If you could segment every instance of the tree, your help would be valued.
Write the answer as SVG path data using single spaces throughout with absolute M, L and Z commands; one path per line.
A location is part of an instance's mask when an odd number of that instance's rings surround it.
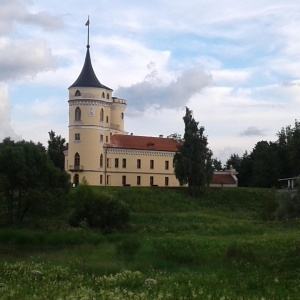
M 44 147 L 39 143 L 27 142 L 23 141 L 15 142 L 6 137 L 0 145 L 0 191 L 2 196 L 0 200 L 4 200 L 1 206 L 6 209 L 6 220 L 9 225 L 22 222 L 26 214 L 32 209 L 38 205 L 44 212 L 47 208 L 48 201 L 56 200 L 59 192 L 67 192 L 69 188 L 69 174 L 56 168 L 48 156 Z M 43 201 L 47 199 L 47 203 Z
M 198 124 L 193 117 L 192 111 L 186 107 L 186 113 L 183 118 L 185 126 L 185 131 L 183 141 L 178 152 L 174 155 L 173 164 L 176 178 L 178 179 L 181 185 L 188 184 L 189 187 L 203 187 L 209 184 L 213 173 L 212 162 L 212 151 L 206 146 L 208 145 L 207 138 L 204 134 L 204 127 L 202 126 L 198 128 Z
M 47 133 L 49 134 L 48 147 L 47 152 L 51 160 L 53 161 L 54 165 L 62 170 L 64 170 L 64 155 L 63 151 L 64 151 L 66 147 L 65 144 L 66 140 L 60 136 L 56 136 L 55 132 L 51 131 Z
M 212 160 L 212 166 L 214 170 L 218 171 L 222 171 L 222 162 L 219 160 L 215 158 L 213 159 Z
M 231 167 L 231 166 L 238 172 L 239 172 L 242 158 L 237 154 L 231 154 L 229 158 L 226 162 L 226 169 L 230 169 Z

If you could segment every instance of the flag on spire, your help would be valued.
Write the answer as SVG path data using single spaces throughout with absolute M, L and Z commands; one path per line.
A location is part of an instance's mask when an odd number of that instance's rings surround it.
M 88 19 L 85 25 L 85 26 L 89 26 L 90 22 L 88 17 Z

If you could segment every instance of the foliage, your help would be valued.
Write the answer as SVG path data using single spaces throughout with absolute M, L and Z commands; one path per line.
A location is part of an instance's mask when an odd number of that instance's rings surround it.
M 220 171 L 222 171 L 223 167 L 222 166 L 222 162 L 219 160 L 215 158 L 213 159 L 212 160 L 212 166 L 213 170 Z
M 299 252 L 300 239 L 299 234 L 300 222 L 296 218 L 288 222 L 266 221 L 262 220 L 260 214 L 265 202 L 273 197 L 273 190 L 248 188 L 222 189 L 207 188 L 201 196 L 193 197 L 183 188 L 174 189 L 152 188 L 90 187 L 95 194 L 103 192 L 123 199 L 133 210 L 130 225 L 125 233 L 116 232 L 108 235 L 102 235 L 92 229 L 67 228 L 63 230 L 41 231 L 8 229 L 0 231 L 0 299 L 7 299 L 147 299 L 186 299 L 298 299 L 300 291 L 298 269 L 300 262 Z M 74 194 L 80 186 L 72 190 Z
M 58 136 L 51 130 L 52 131 L 48 132 L 49 136 L 47 152 L 50 158 L 53 162 L 55 166 L 62 170 L 64 170 L 64 154 L 63 152 L 66 148 L 66 144 L 65 146 L 66 141 L 64 137 L 63 139 L 60 135 Z
M 198 128 L 198 124 L 193 117 L 192 111 L 186 107 L 186 113 L 183 118 L 185 126 L 185 131 L 182 145 L 174 157 L 173 163 L 175 170 L 175 175 L 181 185 L 188 184 L 189 187 L 203 187 L 209 184 L 213 173 L 212 162 L 212 151 L 206 146 L 208 145 L 207 138 L 204 134 L 204 127 L 202 126 Z
M 79 185 L 75 190 L 73 197 L 74 206 L 74 210 L 71 215 L 69 221 L 70 225 L 75 227 L 79 227 L 81 222 L 85 221 L 90 228 L 96 228 L 100 229 L 105 232 L 110 231 L 114 229 L 119 229 L 125 226 L 129 221 L 129 211 L 126 205 L 121 201 L 116 199 L 111 195 L 103 193 L 96 193 L 90 186 L 86 185 Z
M 41 209 L 47 210 L 54 201 L 58 200 L 62 201 L 62 199 L 69 189 L 69 176 L 55 167 L 47 155 L 43 145 L 23 141 L 15 142 L 7 138 L 0 144 L 0 188 L 2 204 L 2 208 L 6 211 L 6 222 L 10 225 L 22 222 L 29 211 Z
M 296 120 L 293 128 L 292 126 L 283 127 L 277 134 L 277 141 L 273 142 L 261 141 L 258 142 L 249 154 L 246 152 L 241 158 L 236 154 L 232 154 L 226 163 L 227 168 L 231 163 L 238 172 L 239 186 L 248 187 L 264 187 L 268 188 L 273 187 L 278 187 L 279 185 L 278 179 L 283 178 L 297 177 L 300 173 L 300 122 Z

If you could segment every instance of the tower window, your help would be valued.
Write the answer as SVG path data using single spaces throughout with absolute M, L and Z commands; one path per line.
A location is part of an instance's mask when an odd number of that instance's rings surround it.
M 122 111 L 121 115 L 121 119 L 124 119 L 124 113 Z
M 74 157 L 74 164 L 75 168 L 79 168 L 80 164 L 80 156 L 77 152 Z
M 101 154 L 100 157 L 100 168 L 104 167 L 103 166 L 103 154 Z
M 103 134 L 100 134 L 100 142 L 103 142 Z
M 107 93 L 107 99 L 109 99 L 109 93 Z
M 109 123 L 109 118 L 110 117 L 106 116 L 106 123 Z
M 105 98 L 105 94 L 106 93 L 102 92 L 102 98 Z
M 100 122 L 103 122 L 104 118 L 104 112 L 103 108 L 101 108 L 100 113 Z
M 78 90 L 76 90 L 75 95 L 76 96 L 81 96 L 81 92 Z
M 75 121 L 81 121 L 81 109 L 78 107 L 76 107 L 75 112 Z
M 80 134 L 79 133 L 75 133 L 75 141 L 79 141 L 80 139 Z

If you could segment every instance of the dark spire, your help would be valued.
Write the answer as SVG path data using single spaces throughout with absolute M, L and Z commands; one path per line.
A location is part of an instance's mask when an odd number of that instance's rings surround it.
M 108 90 L 112 90 L 111 89 L 101 84 L 96 75 L 93 69 L 90 56 L 89 47 L 90 49 L 89 40 L 89 26 L 90 22 L 88 17 L 88 20 L 85 25 L 88 26 L 88 33 L 87 50 L 84 65 L 80 74 L 76 81 L 69 87 L 96 87 L 103 88 Z

